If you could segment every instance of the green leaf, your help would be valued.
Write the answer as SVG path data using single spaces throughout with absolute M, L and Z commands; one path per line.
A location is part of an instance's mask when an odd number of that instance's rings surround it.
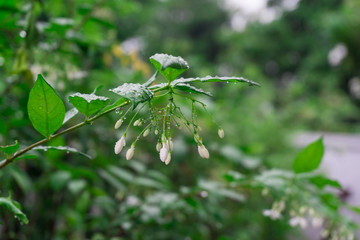
M 340 183 L 338 181 L 327 178 L 323 176 L 314 176 L 309 179 L 311 183 L 312 183 L 316 186 L 321 189 L 325 187 L 326 186 L 330 186 L 341 189 L 342 188 Z
M 180 91 L 195 93 L 203 94 L 208 96 L 212 96 L 213 95 L 209 92 L 207 92 L 201 89 L 195 87 L 189 84 L 183 83 L 179 83 L 177 84 L 176 84 L 174 88 L 177 89 L 182 90 Z
M 158 70 L 150 77 L 152 78 L 148 79 L 148 81 L 143 84 L 143 86 L 148 87 L 155 81 L 157 76 L 159 72 Z
M 145 102 L 151 99 L 154 95 L 152 91 L 148 88 L 140 84 L 138 84 L 126 83 L 116 88 L 109 90 L 131 101 L 133 105 L 133 109 L 135 109 L 138 104 L 142 102 Z
M 125 190 L 125 185 L 121 182 L 114 176 L 108 172 L 104 170 L 99 170 L 99 175 L 110 184 L 117 189 L 122 191 Z
M 62 101 L 53 89 L 45 80 L 40 73 L 33 87 L 30 92 L 27 108 L 30 121 L 36 130 L 44 136 L 48 137 L 61 127 L 65 116 L 65 107 Z
M 177 77 L 188 69 L 189 69 L 188 63 L 182 58 L 181 57 L 177 57 L 165 54 L 156 54 L 150 57 L 150 61 L 154 66 L 164 77 L 170 81 L 174 80 Z
M 101 96 L 98 96 L 93 93 L 91 94 L 86 94 L 76 93 L 69 96 L 69 102 L 77 109 L 83 114 L 88 117 L 94 114 L 104 108 L 110 102 L 109 98 Z
M 77 153 L 86 157 L 90 159 L 92 159 L 92 157 L 91 156 L 80 151 L 74 148 L 66 146 L 38 146 L 32 149 L 35 150 L 39 150 L 46 151 L 50 149 L 50 150 L 54 150 L 65 151 L 68 153 L 70 152 L 74 153 Z
M 253 81 L 240 77 L 222 77 L 214 76 L 216 77 L 208 76 L 207 77 L 197 78 L 182 78 L 175 80 L 172 82 L 172 86 L 175 86 L 179 84 L 184 83 L 203 82 L 201 83 L 208 82 L 216 82 L 235 83 L 241 82 L 248 83 L 249 85 L 253 85 L 260 86 L 259 84 Z
M 130 171 L 122 169 L 114 165 L 110 165 L 107 169 L 108 171 L 120 179 L 127 182 L 132 182 L 134 178 L 134 176 Z
M 112 104 L 107 106 L 101 110 L 98 114 L 100 114 L 104 112 L 117 106 L 119 106 L 126 101 L 127 101 L 126 99 L 122 98 L 119 99 Z
M 293 164 L 293 169 L 295 173 L 299 173 L 310 172 L 316 169 L 317 169 L 321 162 L 324 152 L 324 147 L 322 138 L 321 138 L 310 144 L 298 155 Z
M 0 206 L 3 206 L 8 208 L 22 224 L 26 224 L 29 222 L 26 216 L 21 210 L 20 204 L 19 204 L 15 201 L 11 200 L 9 196 L 9 198 L 4 198 L 0 197 Z
M 11 145 L 1 146 L 0 145 L 0 150 L 3 152 L 8 156 L 14 153 L 18 150 L 19 146 L 19 144 L 17 140 L 15 140 L 15 143 Z
M 38 157 L 35 155 L 22 155 L 18 157 L 13 160 L 29 159 L 35 159 Z

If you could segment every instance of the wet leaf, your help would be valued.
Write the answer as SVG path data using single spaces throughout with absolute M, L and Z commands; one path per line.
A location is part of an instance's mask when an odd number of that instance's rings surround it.
M 133 105 L 133 109 L 135 109 L 138 104 L 149 100 L 154 96 L 153 92 L 148 88 L 140 84 L 138 84 L 126 83 L 116 88 L 109 90 L 131 101 Z
M 30 92 L 28 103 L 28 112 L 29 118 L 32 124 L 36 130 L 44 136 L 48 137 L 61 127 L 65 116 L 65 107 L 62 101 L 51 86 L 47 83 L 41 74 L 39 74 L 35 83 L 33 87 Z
M 177 57 L 166 54 L 156 54 L 150 57 L 150 61 L 154 66 L 164 77 L 170 81 L 174 80 L 177 77 L 188 69 L 189 69 L 189 65 L 188 64 L 182 57 Z
M 88 117 L 96 113 L 108 105 L 109 101 L 110 101 L 108 97 L 98 96 L 93 93 L 91 94 L 86 94 L 76 93 L 69 96 L 69 102 L 77 109 L 83 114 Z

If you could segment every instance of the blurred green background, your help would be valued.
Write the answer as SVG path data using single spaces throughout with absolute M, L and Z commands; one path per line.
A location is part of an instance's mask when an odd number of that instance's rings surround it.
M 167 167 L 161 162 L 155 149 L 157 139 L 153 136 L 143 139 L 138 146 L 133 160 L 126 161 L 124 155 L 117 156 L 113 152 L 114 144 L 123 133 L 113 127 L 119 115 L 112 113 L 87 126 L 51 141 L 49 145 L 68 145 L 92 156 L 91 160 L 79 155 L 54 151 L 32 152 L 38 158 L 21 160 L 0 170 L 0 196 L 5 197 L 9 195 L 21 204 L 30 221 L 28 225 L 21 225 L 8 210 L 0 207 L 0 239 L 230 239 L 306 239 L 298 229 L 289 227 L 286 221 L 273 221 L 263 216 L 263 209 L 270 208 L 274 198 L 261 196 L 260 189 L 237 188 L 230 192 L 231 184 L 225 179 L 230 169 L 251 177 L 266 169 L 278 168 L 289 169 L 298 151 L 291 144 L 292 133 L 302 130 L 329 131 L 355 133 L 360 132 L 360 1 L 356 0 L 292 0 L 247 1 L 213 0 L 183 1 L 163 0 L 134 1 L 128 0 L 63 0 L 1 0 L 0 6 L 0 145 L 12 144 L 18 138 L 22 147 L 41 139 L 28 120 L 26 105 L 29 93 L 38 73 L 42 73 L 70 109 L 67 97 L 74 92 L 90 93 L 100 85 L 104 86 L 98 94 L 117 99 L 106 90 L 126 82 L 143 83 L 155 72 L 147 58 L 156 53 L 166 53 L 185 58 L 191 67 L 183 76 L 189 77 L 210 75 L 227 76 L 241 76 L 261 83 L 260 88 L 237 84 L 215 84 L 204 87 L 215 94 L 213 98 L 199 97 L 209 106 L 209 112 L 225 131 L 225 139 L 218 139 L 216 126 L 206 112 L 198 111 L 203 139 L 211 154 L 210 160 L 199 158 L 193 137 L 182 130 L 174 130 L 174 152 L 171 164 Z M 67 127 L 84 119 L 80 116 L 76 116 Z M 130 138 L 135 136 L 141 129 L 133 129 Z

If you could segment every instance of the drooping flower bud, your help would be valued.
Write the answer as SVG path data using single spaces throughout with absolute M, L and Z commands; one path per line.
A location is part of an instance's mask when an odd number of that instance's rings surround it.
M 169 152 L 166 158 L 165 163 L 167 166 L 169 164 L 171 160 L 171 156 L 170 152 Z
M 134 126 L 140 126 L 140 119 L 139 119 L 135 121 L 133 125 Z
M 150 132 L 150 128 L 149 128 L 143 133 L 143 137 L 146 137 Z
M 220 138 L 224 138 L 224 130 L 221 128 L 218 129 L 218 134 Z
M 208 159 L 209 157 L 209 153 L 205 146 L 202 144 L 203 145 L 198 145 L 198 149 L 199 155 L 203 158 L 204 158 Z
M 171 152 L 173 149 L 173 143 L 171 138 L 170 137 L 167 141 L 167 145 L 169 146 L 170 145 Z
M 133 146 L 132 144 L 130 149 L 128 149 L 128 151 L 126 153 L 126 159 L 129 160 L 133 157 L 135 148 L 134 144 Z
M 160 150 L 160 159 L 162 162 L 166 162 L 165 161 L 169 152 L 167 148 L 163 146 Z
M 159 141 L 156 146 L 156 150 L 159 152 L 162 146 L 162 145 Z
M 115 124 L 114 128 L 116 129 L 120 128 L 123 122 L 123 120 L 121 117 Z
M 158 135 L 159 132 L 158 129 L 155 129 L 154 133 L 156 134 L 154 135 Z
M 123 135 L 116 143 L 114 149 L 115 154 L 119 154 L 123 148 L 126 144 L 125 135 Z

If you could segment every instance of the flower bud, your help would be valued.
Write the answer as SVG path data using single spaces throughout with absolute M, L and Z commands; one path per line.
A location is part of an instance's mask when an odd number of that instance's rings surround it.
M 135 121 L 133 125 L 134 126 L 140 126 L 140 119 L 139 119 Z
M 209 152 L 208 151 L 204 145 L 198 145 L 198 149 L 199 155 L 203 158 L 207 158 L 208 160 L 209 156 Z
M 132 144 L 130 149 L 128 149 L 128 151 L 126 153 L 126 159 L 129 160 L 133 157 L 135 148 L 134 144 L 133 146 Z
M 143 137 L 146 137 L 150 132 L 150 128 L 149 128 L 143 133 Z
M 167 166 L 169 164 L 171 160 L 171 156 L 170 152 L 169 152 L 166 158 L 165 163 Z
M 123 120 L 121 117 L 116 123 L 114 127 L 116 129 L 120 128 L 121 124 L 122 126 Z
M 159 152 L 162 146 L 162 145 L 159 141 L 156 146 L 156 150 Z
M 224 130 L 221 128 L 218 129 L 218 134 L 220 138 L 224 138 Z
M 158 129 L 155 129 L 154 133 L 156 134 L 154 135 L 158 135 L 159 132 Z
M 171 138 L 169 138 L 167 142 L 168 144 L 167 143 L 168 147 L 170 145 L 171 152 L 173 149 L 173 143 Z
M 123 135 L 116 143 L 114 149 L 115 154 L 119 154 L 123 148 L 126 144 L 125 135 Z
M 163 146 L 160 150 L 160 159 L 162 162 L 166 162 L 165 161 L 167 158 L 168 152 L 169 152 L 167 148 Z

